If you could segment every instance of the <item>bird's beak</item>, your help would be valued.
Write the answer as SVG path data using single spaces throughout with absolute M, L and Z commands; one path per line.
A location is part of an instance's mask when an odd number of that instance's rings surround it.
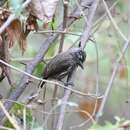
M 79 66 L 83 69 L 84 69 L 83 64 L 82 62 L 79 62 Z

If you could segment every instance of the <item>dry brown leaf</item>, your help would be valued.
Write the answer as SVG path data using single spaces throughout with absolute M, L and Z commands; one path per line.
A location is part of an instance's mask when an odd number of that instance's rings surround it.
M 36 17 L 30 14 L 28 18 L 27 17 L 26 26 L 26 32 L 30 33 L 28 32 L 35 30 L 37 31 L 38 29 L 38 25 L 36 19 Z
M 23 53 L 26 49 L 27 44 L 26 41 L 26 37 L 24 33 L 22 25 L 20 20 L 16 19 L 17 20 L 14 20 L 6 30 L 8 34 L 9 43 L 9 47 L 12 47 L 15 41 L 17 40 L 19 43 L 20 47 L 22 50 Z
M 79 112 L 82 117 L 86 119 L 90 118 L 89 117 L 89 115 L 88 117 L 86 113 L 89 113 L 91 116 L 93 114 L 95 107 L 96 106 L 96 113 L 98 111 L 101 104 L 102 100 L 103 97 L 97 97 L 99 98 L 94 97 L 96 98 L 92 97 L 87 98 L 85 100 L 85 98 L 80 102 L 79 107 L 79 111 L 81 112 Z M 96 103 L 97 101 L 97 105 L 94 104 L 96 104 Z
M 30 4 L 29 5 L 28 10 L 29 8 L 30 13 L 36 17 L 41 20 L 44 20 L 45 23 L 50 22 L 52 19 L 56 9 L 57 4 L 59 0 L 32 0 Z
M 9 47 L 12 47 L 15 41 L 17 40 L 19 44 L 21 49 L 22 49 L 22 53 L 26 50 L 27 42 L 26 44 L 26 39 L 27 35 L 24 34 L 23 27 L 20 20 L 17 19 L 13 21 L 12 22 L 9 26 L 9 27 L 6 28 L 5 32 L 2 33 L 6 33 L 6 31 L 8 35 L 7 39 L 9 40 Z M 0 8 L 0 25 L 1 25 L 6 21 L 9 16 L 11 12 L 7 9 L 3 8 Z
M 128 69 L 126 65 L 122 64 L 121 64 L 119 68 L 119 76 L 121 79 L 129 77 L 128 76 Z

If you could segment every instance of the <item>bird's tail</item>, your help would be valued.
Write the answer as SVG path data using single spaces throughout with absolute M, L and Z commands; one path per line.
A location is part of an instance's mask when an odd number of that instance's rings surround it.
M 45 82 L 44 81 L 40 81 L 39 86 L 38 84 L 38 88 L 42 88 L 44 86 Z

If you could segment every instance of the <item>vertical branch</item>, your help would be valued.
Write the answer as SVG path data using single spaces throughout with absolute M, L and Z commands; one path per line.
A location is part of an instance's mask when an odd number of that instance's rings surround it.
M 63 1 L 64 7 L 63 15 L 63 19 L 62 24 L 63 22 L 62 26 L 62 30 L 65 31 L 67 27 L 67 22 L 68 12 L 68 8 L 69 0 L 65 0 Z M 65 35 L 66 34 L 62 33 L 61 36 L 60 42 L 59 49 L 58 53 L 62 52 L 63 48 L 64 41 Z M 57 90 L 58 88 L 56 84 L 54 90 L 53 95 L 54 100 L 56 98 Z M 52 120 L 52 124 L 51 129 L 53 129 L 55 120 L 55 115 L 53 115 Z M 54 105 L 53 100 L 52 102 L 52 108 Z
M 3 52 L 4 49 L 2 37 L 0 37 L 0 59 L 4 60 L 4 50 Z M 4 65 L 0 63 L 1 74 L 0 75 L 0 82 L 5 78 L 4 69 Z
M 64 97 L 62 99 L 63 104 L 62 104 L 60 109 L 60 113 L 57 124 L 56 129 L 57 130 L 62 130 L 64 120 L 65 110 L 66 106 L 66 102 L 67 102 L 71 93 L 71 91 L 69 90 L 65 90 Z M 67 86 L 71 88 L 73 86 Z
M 118 71 L 119 66 L 121 61 L 123 57 L 126 52 L 126 49 L 127 51 L 129 44 L 130 46 L 130 33 L 129 35 L 126 42 L 123 47 L 121 55 L 118 57 L 115 65 L 111 76 L 107 86 L 107 88 L 105 92 L 104 97 L 99 110 L 98 115 L 97 113 L 96 118 L 97 122 L 101 116 L 102 116 L 104 108 L 105 105 L 107 100 L 112 88 L 113 82 L 115 78 Z
M 10 59 L 8 47 L 8 43 L 5 35 L 7 34 L 3 34 L 3 39 L 2 37 L 3 41 L 4 45 L 3 43 L 3 50 L 4 48 L 3 52 L 4 50 L 4 61 L 8 63 L 10 63 Z M 5 74 L 7 78 L 10 85 L 13 86 L 11 78 L 11 69 L 7 67 L 4 67 Z
M 81 47 L 84 48 L 85 48 L 86 44 L 87 40 L 88 41 L 91 34 L 92 23 L 96 10 L 96 9 L 98 5 L 99 0 L 94 0 L 92 5 L 90 9 L 89 10 L 88 22 L 85 24 L 85 29 L 81 38 Z
M 63 19 L 62 30 L 65 31 L 67 27 L 67 22 L 68 10 L 68 6 L 69 0 L 64 0 L 63 2 L 64 6 Z M 62 52 L 64 41 L 65 34 L 63 33 L 62 32 L 61 36 L 59 49 L 59 53 Z
M 85 30 L 82 37 L 81 38 L 81 47 L 84 48 L 86 44 L 86 41 L 88 41 L 90 34 L 92 25 L 92 21 L 95 14 L 96 10 L 99 0 L 94 0 L 92 3 L 90 10 L 90 13 L 88 18 L 88 22 L 86 23 L 87 27 L 86 25 Z M 60 112 L 60 113 L 57 124 L 56 129 L 57 130 L 62 130 L 64 119 L 66 104 L 66 103 L 68 100 L 71 93 L 71 91 L 69 90 L 65 90 L 65 93 L 63 99 L 62 98 L 63 105 L 61 105 Z M 73 86 L 67 86 L 71 88 Z

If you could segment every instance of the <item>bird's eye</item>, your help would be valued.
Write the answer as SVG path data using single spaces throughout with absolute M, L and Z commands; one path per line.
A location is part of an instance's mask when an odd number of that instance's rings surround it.
M 83 53 L 79 52 L 78 57 L 81 61 L 83 58 L 82 54 Z
M 84 58 L 83 57 L 80 53 L 80 59 Z

